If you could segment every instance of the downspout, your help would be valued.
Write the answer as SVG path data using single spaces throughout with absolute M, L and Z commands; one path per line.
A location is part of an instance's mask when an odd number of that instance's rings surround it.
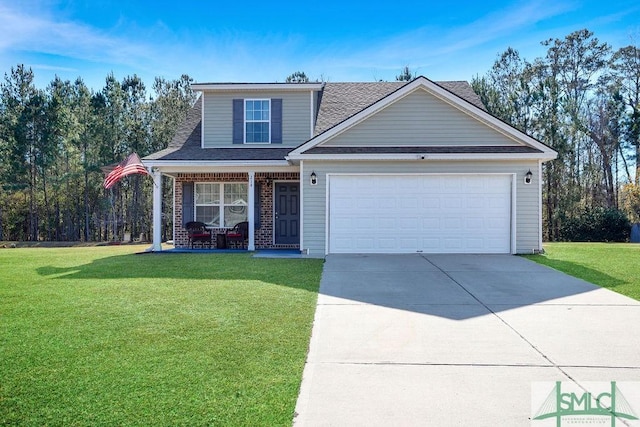
M 255 251 L 255 184 L 255 172 L 251 170 L 248 174 L 248 244 L 247 251 Z
M 538 218 L 539 222 L 538 227 L 538 232 L 539 242 L 538 253 L 544 253 L 543 240 L 543 206 L 542 191 L 543 179 L 542 160 L 538 160 Z

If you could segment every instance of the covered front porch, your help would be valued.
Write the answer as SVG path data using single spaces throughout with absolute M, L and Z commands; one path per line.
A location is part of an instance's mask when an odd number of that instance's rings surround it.
M 220 234 L 225 234 L 238 223 L 244 221 L 248 222 L 248 236 L 242 247 L 250 251 L 261 249 L 277 249 L 300 250 L 300 183 L 299 172 L 290 168 L 277 168 L 281 170 L 262 170 L 258 169 L 238 171 L 216 169 L 193 171 L 170 171 L 153 168 L 154 182 L 160 183 L 162 175 L 169 176 L 173 182 L 173 238 L 175 250 L 191 249 L 188 233 L 185 224 L 190 221 L 200 221 L 206 224 L 213 239 L 206 245 L 195 246 L 207 250 L 215 250 L 220 239 L 215 238 Z M 152 251 L 162 251 L 160 228 L 162 215 L 162 185 L 155 185 L 153 211 L 154 233 Z

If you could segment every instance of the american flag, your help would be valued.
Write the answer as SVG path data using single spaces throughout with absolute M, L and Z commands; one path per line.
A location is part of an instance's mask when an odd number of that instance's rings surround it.
M 150 175 L 142 163 L 140 158 L 134 151 L 123 161 L 116 165 L 114 169 L 109 172 L 103 183 L 104 188 L 108 189 L 114 185 L 119 180 L 125 176 L 133 174 L 145 174 Z

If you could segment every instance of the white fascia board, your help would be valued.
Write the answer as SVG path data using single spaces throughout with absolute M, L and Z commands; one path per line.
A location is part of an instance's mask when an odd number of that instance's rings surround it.
M 268 173 L 285 172 L 283 173 L 299 172 L 299 167 L 295 166 L 291 166 L 286 168 L 282 167 L 265 167 L 261 166 L 251 167 L 218 167 L 214 168 L 210 167 L 175 167 L 167 166 L 155 168 L 164 174 L 173 176 L 177 174 L 204 173 L 246 173 L 250 172 L 263 173 Z
M 547 153 L 534 154 L 530 153 L 431 153 L 421 154 L 417 153 L 401 154 L 366 154 L 360 153 L 358 154 L 303 154 L 295 155 L 291 154 L 286 158 L 292 161 L 313 160 L 329 161 L 336 160 L 377 160 L 381 161 L 390 160 L 409 160 L 413 161 L 432 160 L 524 160 L 547 161 L 555 159 L 557 157 Z
M 554 150 L 522 132 L 494 117 L 481 109 L 423 77 L 420 77 L 399 89 L 395 92 L 361 111 L 350 118 L 306 142 L 291 152 L 292 157 L 321 144 L 365 120 L 370 116 L 391 104 L 420 88 L 425 90 L 438 98 L 491 127 L 509 138 L 542 151 L 546 154 L 546 158 L 552 159 L 558 156 Z
M 325 83 L 219 83 L 192 83 L 191 88 L 195 91 L 267 91 L 271 90 L 284 91 L 317 91 L 322 89 Z
M 147 166 L 163 166 L 167 165 L 188 166 L 196 165 L 197 166 L 222 166 L 245 165 L 264 165 L 268 166 L 273 165 L 275 166 L 288 165 L 287 160 L 235 160 L 231 161 L 211 160 L 186 160 L 182 161 L 178 160 L 143 160 L 143 164 Z

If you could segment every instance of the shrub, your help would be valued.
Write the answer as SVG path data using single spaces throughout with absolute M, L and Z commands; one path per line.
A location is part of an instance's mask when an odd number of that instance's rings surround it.
M 640 222 L 640 185 L 630 183 L 623 186 L 620 191 L 620 201 L 622 208 L 629 217 L 630 220 L 635 223 Z
M 564 241 L 601 242 L 621 242 L 628 241 L 630 232 L 631 225 L 626 215 L 621 210 L 610 208 L 606 209 L 602 208 L 594 208 L 596 209 L 586 210 L 581 216 L 574 218 L 566 219 L 563 223 L 560 229 L 560 240 Z

